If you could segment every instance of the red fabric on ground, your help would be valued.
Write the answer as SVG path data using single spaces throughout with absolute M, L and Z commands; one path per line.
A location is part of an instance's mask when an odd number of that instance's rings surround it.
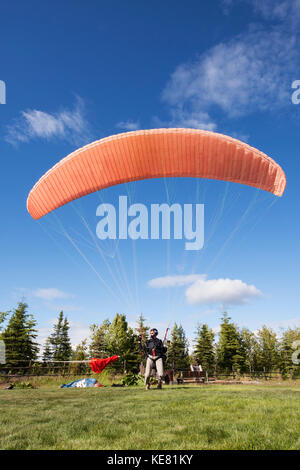
M 93 372 L 97 373 L 101 373 L 105 367 L 106 367 L 112 362 L 116 361 L 119 357 L 120 356 L 115 355 L 108 358 L 99 359 L 93 358 L 92 359 L 90 363 L 89 363 L 91 368 Z

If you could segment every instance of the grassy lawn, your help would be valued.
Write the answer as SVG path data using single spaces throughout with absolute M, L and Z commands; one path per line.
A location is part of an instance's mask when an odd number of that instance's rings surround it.
M 166 386 L 162 391 L 154 389 L 147 392 L 141 387 L 124 388 L 72 389 L 0 390 L 0 449 L 149 449 L 156 450 L 235 449 L 300 449 L 300 385 L 223 385 L 193 386 Z

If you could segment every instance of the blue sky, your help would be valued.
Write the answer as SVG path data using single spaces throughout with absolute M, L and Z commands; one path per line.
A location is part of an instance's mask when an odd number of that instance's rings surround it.
M 75 344 L 88 335 L 88 325 L 112 318 L 116 312 L 125 314 L 132 325 L 140 312 L 162 332 L 170 321 L 181 323 L 191 339 L 197 322 L 206 322 L 213 328 L 217 327 L 223 307 L 227 308 L 234 321 L 255 330 L 264 324 L 274 327 L 295 325 L 299 318 L 299 148 L 300 106 L 292 103 L 292 82 L 300 78 L 299 34 L 300 4 L 298 0 L 259 1 L 254 0 L 197 2 L 166 1 L 162 2 L 36 1 L 12 1 L 1 7 L 2 24 L 0 32 L 1 56 L 0 79 L 6 83 L 6 104 L 0 105 L 1 207 L 0 258 L 1 262 L 0 311 L 11 309 L 24 296 L 38 322 L 41 340 L 47 335 L 59 311 L 63 309 L 71 322 L 72 339 Z M 177 179 L 143 181 L 106 189 L 70 204 L 35 222 L 26 211 L 27 194 L 40 176 L 62 158 L 80 146 L 97 139 L 124 131 L 157 127 L 191 127 L 217 131 L 245 141 L 274 158 L 283 168 L 287 177 L 287 189 L 282 199 L 250 187 L 216 181 Z M 200 252 L 186 252 L 182 240 L 95 241 L 96 209 L 100 202 L 117 204 L 119 195 L 128 195 L 131 201 L 147 204 L 168 202 L 205 204 L 205 246 Z M 197 301 L 191 304 L 194 291 Z M 65 229 L 73 243 L 64 234 Z

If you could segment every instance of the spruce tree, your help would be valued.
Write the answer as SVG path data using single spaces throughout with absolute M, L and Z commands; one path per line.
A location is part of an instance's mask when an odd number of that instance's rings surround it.
M 50 338 L 48 337 L 45 342 L 43 349 L 43 353 L 42 360 L 44 362 L 49 362 L 53 359 L 53 355 Z
M 58 361 L 58 360 L 62 360 L 61 357 L 61 338 L 62 334 L 63 318 L 63 313 L 62 310 L 59 314 L 57 323 L 53 325 L 53 332 L 50 336 L 49 338 L 53 354 L 53 360 Z
M 137 327 L 135 330 L 137 335 L 143 337 L 146 342 L 149 336 L 149 331 L 150 327 L 146 325 L 145 326 L 146 318 L 145 319 L 141 313 L 137 320 Z
M 215 361 L 214 338 L 214 334 L 212 330 L 208 328 L 208 324 L 203 324 L 202 326 L 200 325 L 197 326 L 197 336 L 195 342 L 195 347 L 193 356 L 197 362 L 197 364 L 202 366 L 203 370 L 210 372 L 214 371 Z
M 231 319 L 227 314 L 227 312 L 224 312 L 222 319 L 221 327 L 219 335 L 218 353 L 218 357 L 217 362 L 218 369 L 224 372 L 231 372 L 232 370 L 239 371 L 243 371 L 244 367 L 245 360 L 244 353 L 239 332 L 237 326 L 230 321 Z
M 72 351 L 71 342 L 69 335 L 69 330 L 70 328 L 69 323 L 66 317 L 65 316 L 64 321 L 62 328 L 62 355 L 64 359 L 62 360 L 70 360 L 72 355 Z
M 107 348 L 107 341 L 106 336 L 111 323 L 108 319 L 105 319 L 101 325 L 94 324 L 90 326 L 91 334 L 91 339 L 89 349 L 89 354 L 91 358 L 103 358 L 108 355 Z
M 53 361 L 66 361 L 70 360 L 72 352 L 70 340 L 69 335 L 69 324 L 67 318 L 64 318 L 63 311 L 59 313 L 57 324 L 53 326 L 54 331 L 49 338 L 53 353 Z
M 188 344 L 184 330 L 182 326 L 175 324 L 171 332 L 171 339 L 168 346 L 167 359 L 167 367 L 175 371 L 184 370 L 190 368 L 190 360 L 188 352 Z
M 28 305 L 23 302 L 19 302 L 17 307 L 13 312 L 5 329 L 2 334 L 2 338 L 5 342 L 6 354 L 6 361 L 13 366 L 25 366 L 27 361 L 34 360 L 37 358 L 39 350 L 38 345 L 35 341 L 37 336 L 36 323 L 32 315 L 27 314 Z

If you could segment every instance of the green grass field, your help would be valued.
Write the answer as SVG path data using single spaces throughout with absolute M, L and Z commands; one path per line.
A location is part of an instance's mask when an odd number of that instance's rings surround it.
M 230 449 L 300 449 L 300 385 L 276 385 L 240 385 L 170 386 L 160 390 L 153 389 L 147 392 L 141 387 L 119 388 L 106 387 L 98 389 L 59 389 L 43 388 L 35 390 L 0 390 L 0 449 L 111 449 L 115 450 L 144 449 L 161 450 Z

